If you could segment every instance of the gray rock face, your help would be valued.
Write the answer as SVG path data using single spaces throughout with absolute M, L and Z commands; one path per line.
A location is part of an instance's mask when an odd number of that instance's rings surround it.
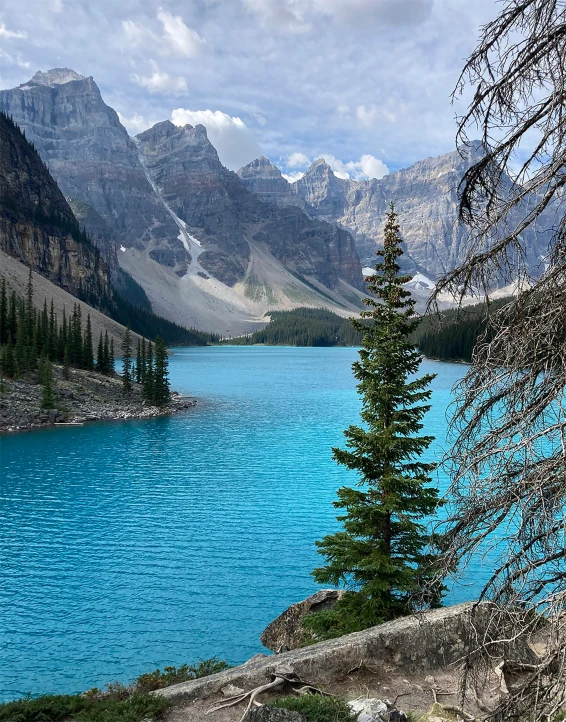
M 338 179 L 324 160 L 316 160 L 300 180 L 284 189 L 280 179 L 274 184 L 274 174 L 262 174 L 259 182 L 254 179 L 257 161 L 240 170 L 239 175 L 248 186 L 261 197 L 283 205 L 296 204 L 313 217 L 336 223 L 353 234 L 363 265 L 374 265 L 376 248 L 381 245 L 383 228 L 389 205 L 392 201 L 399 216 L 406 254 L 403 260 L 406 270 L 423 273 L 435 280 L 464 261 L 467 250 L 468 230 L 459 224 L 457 188 L 466 170 L 481 157 L 481 145 L 475 142 L 464 159 L 456 152 L 420 161 L 408 168 L 390 174 L 379 180 L 358 181 Z M 527 229 L 523 238 L 531 267 L 536 268 L 547 248 L 553 212 L 549 211 L 537 230 Z
M 223 167 L 203 125 L 178 127 L 166 120 L 138 135 L 136 140 L 152 179 L 171 210 L 188 225 L 190 232 L 202 242 L 206 250 L 199 257 L 199 262 L 212 274 L 228 285 L 233 285 L 244 277 L 250 256 L 249 241 L 264 244 L 274 256 L 292 270 L 302 275 L 312 276 L 331 289 L 337 286 L 339 277 L 358 288 L 362 288 L 360 263 L 351 235 L 331 224 L 310 218 L 298 208 L 292 205 L 282 208 L 270 203 L 262 203 L 237 175 Z
M 0 110 L 12 116 L 35 145 L 66 197 L 72 199 L 77 216 L 112 267 L 117 257 L 112 245 L 118 246 L 117 261 L 144 286 L 154 304 L 159 303 L 159 312 L 182 324 L 187 309 L 192 309 L 189 286 L 178 281 L 187 274 L 197 254 L 200 266 L 192 275 L 204 279 L 209 274 L 227 287 L 226 292 L 213 283 L 214 299 L 204 289 L 195 285 L 203 315 L 216 304 L 218 296 L 224 305 L 236 297 L 235 314 L 246 314 L 245 304 L 229 289 L 250 272 L 251 244 L 266 249 L 292 273 L 311 277 L 331 289 L 338 287 L 341 279 L 363 290 L 361 266 L 353 238 L 347 231 L 308 216 L 294 206 L 283 208 L 262 203 L 236 175 L 223 167 L 202 126 L 179 128 L 166 121 L 131 140 L 114 110 L 105 104 L 93 78 L 82 76 L 65 67 L 35 74 L 31 80 L 15 89 L 0 91 Z M 203 247 L 192 247 L 184 234 L 184 222 Z
M 304 644 L 306 632 L 302 626 L 302 622 L 305 616 L 312 613 L 329 609 L 343 596 L 344 592 L 340 590 L 327 589 L 319 591 L 302 601 L 292 605 L 267 626 L 260 637 L 261 644 L 269 649 L 278 653 L 300 648 Z
M 77 222 L 63 195 L 36 152 L 12 123 L 0 115 L 0 250 L 23 262 L 33 270 L 75 296 L 88 297 L 90 303 L 96 306 L 108 297 L 110 289 L 109 269 L 100 256 L 100 252 L 82 236 Z
M 25 132 L 28 139 L 33 142 L 65 196 L 87 203 L 107 225 L 114 236 L 114 241 L 128 247 L 181 246 L 175 224 L 151 188 L 139 159 L 136 147 L 121 124 L 115 111 L 104 103 L 99 90 L 92 77 L 86 78 L 68 69 L 54 69 L 45 73 L 37 72 L 30 81 L 15 89 L 0 91 L 0 109 L 12 117 Z M 99 232 L 99 222 L 92 214 L 84 218 L 87 227 L 96 237 Z

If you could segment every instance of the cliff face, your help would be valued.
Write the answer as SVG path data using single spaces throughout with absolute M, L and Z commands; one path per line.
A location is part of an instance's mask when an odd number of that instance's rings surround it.
M 464 159 L 456 152 L 418 162 L 408 168 L 390 174 L 379 180 L 358 181 L 338 179 L 324 160 L 317 160 L 299 181 L 286 187 L 279 181 L 273 185 L 273 171 L 268 179 L 263 173 L 261 184 L 256 180 L 257 172 L 252 163 L 239 171 L 240 176 L 249 188 L 265 199 L 285 206 L 292 204 L 299 206 L 312 217 L 339 224 L 353 234 L 363 265 L 374 265 L 376 247 L 381 245 L 385 216 L 392 201 L 399 216 L 406 254 L 403 260 L 406 269 L 413 272 L 420 271 L 435 280 L 464 261 L 466 255 L 467 229 L 459 224 L 457 188 L 466 170 L 481 156 L 481 145 L 475 142 Z M 523 235 L 529 261 L 533 269 L 537 267 L 547 248 L 551 223 L 541 222 L 538 230 L 528 229 Z
M 180 127 L 166 121 L 137 136 L 136 140 L 151 178 L 169 207 L 189 228 L 205 248 L 198 261 L 216 277 L 228 285 L 233 285 L 245 276 L 250 257 L 249 242 L 264 244 L 274 256 L 288 268 L 302 275 L 313 277 L 331 289 L 337 287 L 339 277 L 358 288 L 362 288 L 361 266 L 351 234 L 333 225 L 310 218 L 295 206 L 280 208 L 275 204 L 262 202 L 237 175 L 223 167 L 202 125 Z
M 57 285 L 75 295 L 86 297 L 94 304 L 100 303 L 110 292 L 109 271 L 98 250 L 92 246 L 81 232 L 78 224 L 63 195 L 36 152 L 13 123 L 3 115 L 0 115 L 0 250 L 22 261 L 28 266 Z
M 114 236 L 114 241 L 127 247 L 166 246 L 179 246 L 176 226 L 153 191 L 139 160 L 136 147 L 121 124 L 115 111 L 105 104 L 93 77 L 86 78 L 67 68 L 36 73 L 30 81 L 15 89 L 0 91 L 0 110 L 11 116 L 25 132 L 28 139 L 33 142 L 65 196 L 87 203 L 108 226 Z M 93 215 L 85 218 L 86 227 L 96 241 L 98 234 L 98 222 Z

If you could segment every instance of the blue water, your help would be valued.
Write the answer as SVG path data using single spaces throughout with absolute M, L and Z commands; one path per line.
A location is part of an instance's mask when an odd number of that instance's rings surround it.
M 30 692 L 75 692 L 116 680 L 125 681 L 159 666 L 189 662 L 216 655 L 235 664 L 262 650 L 258 635 L 278 613 L 317 589 L 308 572 L 320 562 L 313 542 L 335 528 L 333 501 L 336 488 L 357 478 L 331 461 L 331 446 L 342 444 L 342 430 L 357 419 L 359 403 L 350 367 L 357 354 L 354 349 L 222 347 L 175 350 L 170 363 L 172 387 L 199 399 L 197 407 L 175 417 L 141 421 L 103 423 L 26 433 L 0 439 L 0 698 L 9 699 Z M 462 365 L 424 362 L 422 371 L 435 372 L 433 407 L 426 419 L 426 430 L 438 439 L 429 456 L 439 456 L 446 429 L 446 409 L 454 382 L 466 371 Z M 452 593 L 450 601 L 474 598 L 474 584 Z

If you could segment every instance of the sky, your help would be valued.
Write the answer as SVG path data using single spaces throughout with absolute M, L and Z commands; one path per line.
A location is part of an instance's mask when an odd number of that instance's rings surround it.
M 3 0 L 0 6 L 0 88 L 11 88 L 28 81 L 36 71 L 65 66 L 96 80 L 105 102 L 114 108 L 132 136 L 166 118 L 179 125 L 203 123 L 224 164 L 234 170 L 263 154 L 270 158 L 293 181 L 316 159 L 324 157 L 338 176 L 359 179 L 379 177 L 421 159 L 454 150 L 455 116 L 465 110 L 466 96 L 452 104 L 450 97 L 466 58 L 476 45 L 480 25 L 496 17 L 502 6 L 493 0 L 208 0 Z

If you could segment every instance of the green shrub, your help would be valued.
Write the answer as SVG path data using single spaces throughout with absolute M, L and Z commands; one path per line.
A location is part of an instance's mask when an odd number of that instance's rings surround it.
M 329 609 L 306 615 L 302 621 L 302 626 L 305 631 L 305 645 L 338 637 L 363 630 L 388 620 L 373 616 L 367 612 L 372 609 L 368 604 L 364 604 L 364 598 L 361 594 L 349 592 L 340 599 Z
M 287 697 L 279 699 L 269 703 L 272 707 L 284 708 L 298 712 L 304 716 L 310 722 L 352 722 L 356 720 L 357 716 L 348 706 L 345 700 L 341 698 L 314 694 L 309 694 L 298 697 Z
M 224 661 L 215 657 L 205 660 L 199 660 L 198 665 L 183 665 L 179 667 L 169 666 L 164 667 L 163 672 L 159 669 L 152 672 L 140 675 L 134 682 L 133 687 L 136 692 L 145 693 L 175 684 L 208 676 L 228 669 L 229 665 Z
M 171 703 L 166 699 L 148 694 L 149 692 L 179 682 L 193 680 L 228 669 L 227 663 L 214 657 L 206 660 L 201 660 L 195 665 L 183 665 L 177 668 L 172 666 L 141 675 L 129 686 L 116 681 L 107 685 L 104 691 L 94 688 L 82 695 L 44 695 L 34 698 L 30 696 L 11 702 L 0 704 L 0 722 L 61 722 L 71 720 L 78 722 L 139 722 L 147 718 L 155 720 L 160 719 Z
M 171 704 L 165 699 L 148 695 L 134 695 L 125 700 L 108 697 L 96 698 L 92 696 L 70 695 L 45 695 L 33 699 L 29 697 L 0 705 L 0 722 L 60 722 L 71 719 L 83 722 L 138 722 L 146 718 L 159 719 Z

